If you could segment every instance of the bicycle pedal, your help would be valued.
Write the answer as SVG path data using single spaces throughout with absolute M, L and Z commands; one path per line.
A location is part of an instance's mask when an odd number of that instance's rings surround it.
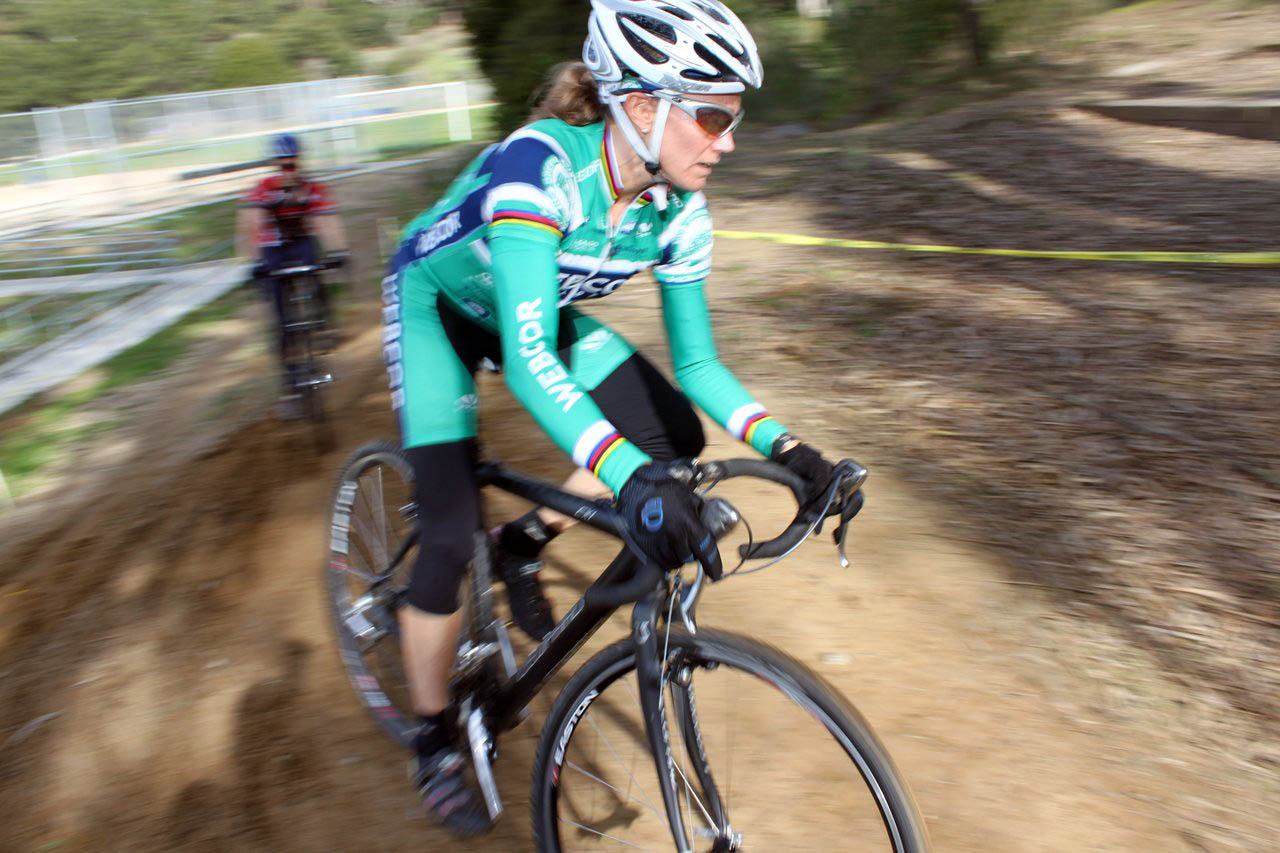
M 343 619 L 343 625 L 362 649 L 367 649 L 388 633 L 386 613 L 369 595 L 355 601 Z

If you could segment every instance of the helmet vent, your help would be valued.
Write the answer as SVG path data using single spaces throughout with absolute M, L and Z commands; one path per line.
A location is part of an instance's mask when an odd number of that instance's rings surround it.
M 668 62 L 669 58 L 651 45 L 645 42 L 641 37 L 629 30 L 623 28 L 622 33 L 632 48 L 636 50 L 645 60 L 651 63 L 660 65 Z
M 717 57 L 704 47 L 699 44 L 694 46 L 694 50 L 703 61 L 717 69 L 718 74 L 709 74 L 693 69 L 689 69 L 684 72 L 684 76 L 689 79 L 712 81 L 718 81 L 739 80 L 738 76 Z
M 745 50 L 741 49 L 735 49 L 724 39 L 718 35 L 714 34 L 709 34 L 709 38 L 722 48 L 729 54 L 740 60 L 745 59 Z
M 710 5 L 701 3 L 696 4 L 710 17 L 722 24 L 729 24 L 729 22 L 718 9 Z
M 624 19 L 674 45 L 677 40 L 674 28 L 669 24 L 645 15 L 627 13 L 619 16 Z
M 690 21 L 694 20 L 693 16 L 685 10 L 670 6 L 663 6 L 660 10 L 686 21 Z

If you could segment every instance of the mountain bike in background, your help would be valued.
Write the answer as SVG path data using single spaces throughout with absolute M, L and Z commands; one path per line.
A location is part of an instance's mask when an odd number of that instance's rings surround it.
M 332 433 L 323 399 L 323 389 L 333 381 L 332 375 L 325 369 L 323 357 L 332 347 L 331 319 L 323 289 L 326 285 L 321 274 L 345 265 L 348 257 L 343 254 L 331 256 L 316 264 L 290 266 L 271 271 L 268 275 L 283 282 L 284 290 L 283 309 L 284 367 L 292 393 L 298 402 L 301 416 L 310 422 L 317 447 L 323 451 L 332 445 Z

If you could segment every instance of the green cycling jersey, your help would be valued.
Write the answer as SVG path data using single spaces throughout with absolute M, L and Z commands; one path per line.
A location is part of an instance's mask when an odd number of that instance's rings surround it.
M 385 286 L 388 301 L 386 350 L 391 372 L 394 404 L 400 409 L 406 446 L 456 440 L 474 435 L 474 391 L 469 375 L 460 376 L 438 316 L 440 301 L 481 329 L 500 337 L 505 375 L 513 393 L 564 451 L 616 492 L 648 457 L 614 428 L 587 394 L 632 351 L 622 338 L 570 306 L 575 302 L 607 296 L 637 273 L 650 269 L 658 283 L 677 382 L 693 401 L 730 432 L 766 456 L 784 429 L 736 380 L 716 355 L 704 287 L 711 266 L 712 224 L 704 196 L 656 185 L 636 197 L 616 224 L 609 218 L 621 186 L 612 136 L 604 122 L 578 127 L 550 118 L 522 128 L 472 161 L 435 205 L 408 224 Z M 574 330 L 572 369 L 564 364 L 557 349 L 563 322 Z M 431 393 L 417 393 L 418 384 L 430 384 Z

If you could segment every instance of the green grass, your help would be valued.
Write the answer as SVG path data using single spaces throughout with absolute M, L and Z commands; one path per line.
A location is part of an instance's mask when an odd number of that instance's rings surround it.
M 75 390 L 39 399 L 6 416 L 0 423 L 3 427 L 0 443 L 0 469 L 12 494 L 18 496 L 30 490 L 41 471 L 60 458 L 65 458 L 72 448 L 116 426 L 115 419 L 96 417 L 89 406 L 107 392 L 155 375 L 171 366 L 200 338 L 210 325 L 231 316 L 242 302 L 242 294 L 233 292 L 188 315 L 180 321 L 95 368 L 90 382 Z
M 242 302 L 243 296 L 235 290 L 219 299 L 189 314 L 180 321 L 164 329 L 148 339 L 124 351 L 97 368 L 103 375 L 103 379 L 95 388 L 100 394 L 159 372 L 168 367 L 186 352 L 208 326 L 231 316 Z
M 143 220 L 135 224 L 140 228 L 152 227 L 174 231 L 178 242 L 176 252 L 179 259 L 185 261 L 207 253 L 220 243 L 233 239 L 239 202 L 235 199 L 189 208 L 153 219 Z M 230 257 L 235 249 L 229 243 L 222 251 L 214 254 L 220 258 Z

